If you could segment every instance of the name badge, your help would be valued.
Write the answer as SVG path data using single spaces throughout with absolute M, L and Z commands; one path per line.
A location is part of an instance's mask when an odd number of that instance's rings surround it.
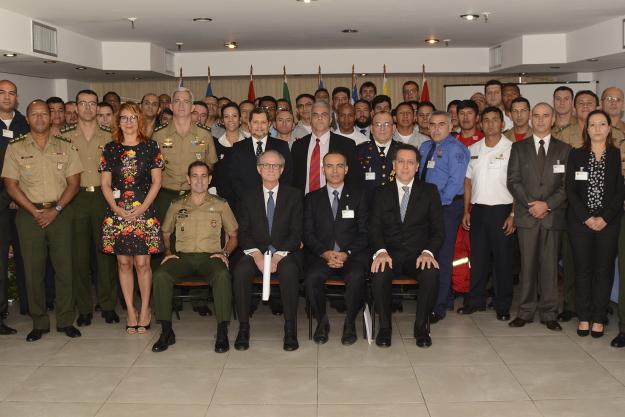
M 202 154 L 200 153 L 196 153 L 195 155 L 197 160 L 201 160 L 202 158 Z
M 554 174 L 558 174 L 565 173 L 565 165 L 561 164 L 560 163 L 559 159 L 557 162 L 558 163 L 553 165 L 553 172 Z
M 113 190 L 113 196 L 116 200 L 117 199 L 121 197 L 121 191 L 117 189 Z
M 3 129 L 2 131 L 2 135 L 5 137 L 10 138 L 14 138 L 14 134 L 12 130 L 7 129 Z
M 342 210 L 342 218 L 347 219 L 353 219 L 355 216 L 354 211 L 349 209 L 349 208 L 350 207 L 346 206 L 345 210 Z
M 575 172 L 575 180 L 580 181 L 587 181 L 589 177 L 589 176 L 588 172 L 582 170 L 584 169 L 582 168 L 581 167 L 580 171 Z
M 365 175 L 365 180 L 375 180 L 376 178 L 376 173 L 374 172 L 366 172 Z
M 427 162 L 427 168 L 429 169 L 433 169 L 435 166 L 435 161 L 433 160 L 431 160 Z
M 476 154 L 475 156 L 471 156 L 470 159 L 475 160 L 479 159 L 478 158 L 478 157 Z

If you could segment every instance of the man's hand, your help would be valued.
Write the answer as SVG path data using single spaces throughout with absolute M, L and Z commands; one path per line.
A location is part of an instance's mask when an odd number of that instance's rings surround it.
M 502 229 L 504 230 L 504 235 L 509 236 L 514 233 L 515 229 L 514 221 L 514 217 L 512 216 L 508 216 L 503 225 Z
M 439 269 L 439 265 L 437 261 L 429 253 L 423 252 L 416 260 L 416 268 L 419 269 L 423 270 L 427 268 L 427 269 L 431 269 L 433 267 L 437 269 Z
M 168 261 L 168 260 L 173 259 L 178 259 L 180 258 L 176 255 L 172 254 L 164 257 L 161 262 L 160 265 L 162 265 Z
M 263 273 L 264 265 L 264 258 L 263 254 L 259 251 L 254 251 L 251 255 L 257 268 L 259 269 L 261 273 Z
M 383 272 L 387 266 L 392 269 L 392 259 L 387 252 L 382 252 L 377 255 L 373 261 L 371 268 L 371 273 Z
M 53 208 L 49 208 L 45 209 L 41 209 L 37 210 L 35 217 L 36 222 L 41 228 L 45 228 L 49 226 L 56 218 L 60 214 L 57 210 Z
M 271 273 L 275 273 L 277 271 L 277 267 L 279 263 L 284 257 L 280 255 L 274 253 L 271 259 Z
M 16 210 L 20 207 L 13 201 L 12 200 L 9 204 L 9 209 Z
M 344 262 L 347 258 L 347 254 L 342 252 L 332 251 L 334 250 L 329 250 L 322 253 L 321 257 L 325 260 L 327 265 L 331 268 L 337 269 L 343 267 Z
M 467 231 L 471 230 L 470 229 L 470 212 L 465 212 L 462 219 L 462 227 Z
M 221 260 L 226 266 L 227 268 L 229 265 L 228 259 L 224 254 L 220 253 L 216 253 L 210 256 L 212 258 L 217 258 Z
M 545 218 L 548 213 L 549 208 L 545 202 L 541 201 L 533 201 L 528 203 L 529 207 L 529 213 L 534 217 L 538 219 L 542 219 Z

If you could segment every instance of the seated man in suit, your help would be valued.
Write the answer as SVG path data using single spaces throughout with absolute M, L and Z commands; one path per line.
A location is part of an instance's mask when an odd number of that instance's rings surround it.
M 236 350 L 245 350 L 249 348 L 250 327 L 249 322 L 252 282 L 253 278 L 263 273 L 264 263 L 264 253 L 269 250 L 272 254 L 271 271 L 279 281 L 281 297 L 284 310 L 285 325 L 284 350 L 291 351 L 298 349 L 296 318 L 299 295 L 299 280 L 301 272 L 301 263 L 299 251 L 302 235 L 303 204 L 300 190 L 278 183 L 284 169 L 285 160 L 280 152 L 273 150 L 265 151 L 258 159 L 257 169 L 262 179 L 262 185 L 250 188 L 239 200 L 237 212 L 237 219 L 239 223 L 239 243 L 245 254 L 237 263 L 233 272 L 233 280 L 236 309 L 240 327 L 235 343 Z
M 155 314 L 162 327 L 162 332 L 159 339 L 152 347 L 152 352 L 161 352 L 176 342 L 171 320 L 173 288 L 177 281 L 192 280 L 196 277 L 207 280 L 212 288 L 218 326 L 215 351 L 221 353 L 229 351 L 228 324 L 230 319 L 232 298 L 231 279 L 228 267 L 228 257 L 237 246 L 237 222 L 226 200 L 208 193 L 212 169 L 202 161 L 195 161 L 189 165 L 187 179 L 191 187 L 191 193 L 172 201 L 162 226 L 166 255 L 153 276 L 153 297 Z M 221 243 L 222 228 L 228 236 L 228 240 L 222 251 Z M 170 247 L 170 236 L 175 233 L 175 254 Z
M 324 186 L 326 181 L 321 168 L 323 157 L 330 151 L 337 151 L 343 153 L 348 159 L 348 165 L 351 169 L 346 176 L 345 180 L 347 184 L 358 186 L 360 181 L 359 170 L 355 169 L 357 162 L 355 158 L 355 142 L 347 138 L 332 132 L 330 128 L 331 124 L 331 107 L 326 101 L 318 101 L 313 104 L 311 121 L 312 133 L 293 143 L 291 153 L 294 165 L 293 180 L 292 184 L 306 194 Z
M 308 257 L 308 267 L 305 279 L 307 297 L 310 301 L 318 323 L 313 339 L 318 345 L 328 342 L 329 322 L 326 313 L 326 300 L 324 290 L 324 283 L 328 278 L 340 276 L 345 280 L 346 287 L 345 292 L 346 315 L 341 342 L 345 345 L 352 345 L 356 340 L 355 319 L 362 303 L 366 269 L 369 265 L 367 231 L 367 201 L 364 193 L 358 189 L 345 184 L 344 179 L 348 170 L 346 157 L 339 152 L 330 152 L 323 158 L 323 169 L 326 180 L 326 186 L 308 194 L 305 199 L 304 222 L 304 243 Z
M 279 152 L 285 160 L 283 169 L 283 173 L 280 177 L 280 184 L 291 185 L 292 163 L 289 144 L 282 140 L 269 136 L 270 121 L 267 111 L 261 108 L 256 108 L 250 112 L 249 125 L 251 137 L 236 142 L 227 158 L 227 164 L 235 198 L 237 202 L 246 191 L 261 185 L 261 179 L 257 170 L 257 159 L 264 151 L 275 150 Z
M 392 334 L 391 317 L 392 278 L 403 274 L 416 276 L 419 283 L 416 318 L 414 328 L 416 342 L 419 347 L 428 347 L 432 344 L 429 332 L 429 314 L 437 297 L 439 274 L 439 265 L 435 258 L 440 250 L 444 237 L 443 213 L 440 197 L 436 186 L 419 180 L 415 177 L 419 167 L 420 156 L 418 150 L 411 145 L 399 144 L 393 164 L 397 180 L 380 187 L 375 196 L 369 218 L 369 245 L 374 254 L 373 263 L 371 267 L 374 301 L 380 316 L 380 327 L 375 343 L 381 347 L 390 347 Z

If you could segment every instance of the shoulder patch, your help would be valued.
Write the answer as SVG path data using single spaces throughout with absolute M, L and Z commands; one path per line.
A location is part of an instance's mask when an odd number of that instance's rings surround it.
M 156 127 L 153 132 L 155 133 L 156 132 L 163 129 L 168 126 L 168 123 L 164 123 L 166 124 L 162 124 Z
M 54 135 L 53 137 L 60 140 L 64 141 L 71 144 L 72 142 L 72 140 L 61 135 Z
M 209 132 L 212 132 L 211 127 L 205 125 L 200 123 L 196 123 L 196 126 Z
M 60 130 L 60 132 L 61 134 L 69 132 L 74 130 L 77 128 L 77 124 L 73 124 L 71 125 L 67 125 Z
M 104 131 L 109 133 L 113 131 L 112 130 L 110 127 L 101 125 L 98 124 L 99 128 Z
M 24 133 L 9 141 L 10 144 L 17 143 L 23 140 L 27 137 L 28 133 Z

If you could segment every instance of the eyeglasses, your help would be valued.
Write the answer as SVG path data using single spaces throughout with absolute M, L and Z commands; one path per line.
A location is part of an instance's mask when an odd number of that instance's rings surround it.
M 258 163 L 257 166 L 262 167 L 260 168 L 269 170 L 267 169 L 277 170 L 283 167 L 283 165 L 281 164 L 276 164 L 262 163 Z
M 374 126 L 380 129 L 386 129 L 393 125 L 389 122 L 379 123 L 381 122 L 377 122 L 373 124 L 375 125 Z
M 326 112 L 322 113 L 312 113 L 312 118 L 322 119 L 323 118 L 330 118 L 330 114 Z
M 300 108 L 305 108 L 312 107 L 313 105 L 313 103 L 305 103 L 303 104 L 297 104 L 296 107 L 302 109 Z
M 97 106 L 97 102 L 95 101 L 88 101 L 90 102 L 84 101 L 80 101 L 76 104 L 81 107 L 95 107 Z
M 578 107 L 592 108 L 596 107 L 596 102 L 594 101 L 580 101 L 576 104 L 580 106 Z
M 617 103 L 623 100 L 622 98 L 613 96 L 607 96 L 603 99 L 609 102 L 617 102 Z
M 137 122 L 138 118 L 139 117 L 135 115 L 132 115 L 128 116 L 120 116 L 120 123 L 133 123 Z

